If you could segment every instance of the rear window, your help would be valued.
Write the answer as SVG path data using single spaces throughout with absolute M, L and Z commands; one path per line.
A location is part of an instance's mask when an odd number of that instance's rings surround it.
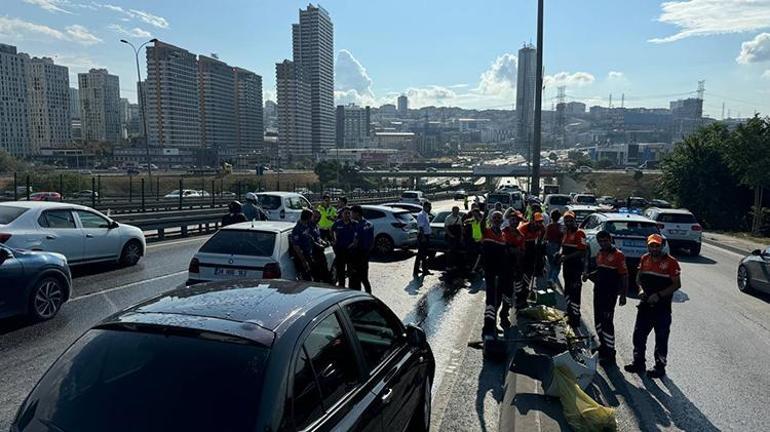
M 681 214 L 663 213 L 658 215 L 657 221 L 663 223 L 676 223 L 691 224 L 697 223 L 696 218 L 691 214 Z
M 577 203 L 584 204 L 596 204 L 597 200 L 595 196 L 585 195 L 580 195 L 582 196 L 577 196 L 575 200 Z
M 411 213 L 407 212 L 400 212 L 394 214 L 396 218 L 397 219 L 405 223 L 415 223 L 416 221 L 414 217 Z
M 211 333 L 179 334 L 92 329 L 76 342 L 49 370 L 29 397 L 19 416 L 19 432 L 37 430 L 44 424 L 47 430 L 74 431 L 144 431 L 148 432 L 176 430 L 195 431 L 216 431 L 252 430 L 256 424 L 268 349 Z
M 635 222 L 631 221 L 627 222 L 623 221 L 618 221 L 616 222 L 608 222 L 605 228 L 610 234 L 618 236 L 633 236 L 646 237 L 652 234 L 660 233 L 655 223 L 651 222 Z
M 258 202 L 263 209 L 268 210 L 278 210 L 281 206 L 281 197 L 273 195 L 257 195 Z
M 509 194 L 490 194 L 487 199 L 487 203 L 490 204 L 494 204 L 498 202 L 502 203 L 503 204 L 510 204 L 511 202 L 511 195 Z
M 416 199 L 419 197 L 417 193 L 409 192 L 405 193 L 404 192 L 401 196 L 402 198 L 411 199 Z
M 564 205 L 568 205 L 571 201 L 569 196 L 551 196 L 548 201 L 550 205 L 557 205 L 561 206 Z
M 29 209 L 19 207 L 9 206 L 0 206 L 0 225 L 10 224 L 12 222 Z
M 431 222 L 434 223 L 444 223 L 444 222 L 447 217 L 452 212 L 439 212 Z
M 225 229 L 219 231 L 201 247 L 200 252 L 218 254 L 226 254 L 265 257 L 272 256 L 276 239 L 276 234 L 271 232 L 267 232 L 240 230 L 229 230 Z

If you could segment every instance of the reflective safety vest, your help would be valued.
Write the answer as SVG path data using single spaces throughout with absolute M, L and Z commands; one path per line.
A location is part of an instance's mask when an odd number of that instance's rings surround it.
M 472 237 L 475 242 L 479 242 L 483 239 L 483 234 L 480 221 L 471 220 L 470 222 L 472 231 Z
M 319 228 L 323 230 L 330 230 L 334 223 L 337 216 L 337 211 L 335 207 L 331 206 L 326 208 L 320 204 L 317 208 L 321 215 L 321 217 L 318 223 Z

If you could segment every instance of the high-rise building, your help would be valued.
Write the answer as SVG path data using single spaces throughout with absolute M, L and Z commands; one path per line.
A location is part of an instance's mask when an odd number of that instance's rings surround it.
M 29 122 L 30 154 L 38 154 L 41 148 L 66 148 L 71 142 L 71 126 L 69 80 L 69 72 L 67 67 L 54 64 L 53 59 L 32 57 L 27 63 L 27 89 L 29 108 Z
M 262 95 L 262 80 L 261 76 L 247 70 L 235 67 L 234 72 L 236 93 L 235 97 L 236 139 L 237 151 L 242 154 L 261 152 L 264 147 L 264 125 Z
M 517 145 L 515 150 L 528 159 L 531 157 L 531 152 L 534 130 L 534 111 L 536 84 L 536 74 L 537 70 L 536 61 L 536 49 L 531 45 L 526 45 L 518 51 L 518 63 L 517 86 L 516 104 L 517 126 Z
M 278 107 L 276 102 L 271 100 L 266 100 L 264 104 L 264 129 L 277 129 L 278 117 Z
M 310 86 L 306 81 L 300 78 L 300 71 L 296 63 L 289 60 L 285 60 L 281 63 L 276 64 L 276 72 L 278 115 L 278 131 L 280 143 L 280 157 L 307 157 L 312 156 L 311 121 Z
M 406 95 L 400 95 L 397 100 L 398 114 L 402 117 L 406 117 L 408 113 L 408 99 Z
M 80 119 L 80 103 L 79 92 L 78 88 L 69 87 L 70 103 L 70 115 L 71 119 Z
M 30 155 L 29 138 L 29 129 L 28 114 L 29 110 L 27 90 L 26 68 L 27 56 L 18 53 L 15 46 L 0 44 L 0 149 L 14 156 L 21 157 Z
M 199 55 L 198 62 L 199 94 L 200 102 L 201 142 L 202 146 L 220 156 L 232 155 L 236 137 L 236 119 L 233 113 L 235 97 L 235 78 L 232 68 L 224 62 L 215 58 Z
M 196 55 L 183 49 L 157 40 L 153 45 L 146 47 L 147 77 L 143 85 L 145 92 L 145 110 L 147 117 L 148 139 L 150 145 L 168 148 L 201 148 L 200 99 L 199 95 L 198 62 Z
M 337 148 L 361 148 L 368 147 L 370 143 L 369 136 L 370 138 L 370 106 L 364 108 L 351 104 L 346 106 L 341 105 L 337 106 L 336 113 L 336 122 Z
M 586 114 L 586 104 L 581 102 L 577 102 L 573 101 L 574 102 L 567 102 L 565 106 L 565 113 L 572 114 Z
M 333 25 L 327 11 L 321 7 L 310 4 L 305 10 L 300 10 L 299 23 L 292 25 L 293 45 L 293 62 L 290 66 L 285 62 L 276 65 L 277 77 L 282 76 L 291 83 L 277 83 L 279 112 L 279 138 L 283 144 L 300 151 L 291 153 L 298 156 L 311 156 L 334 147 L 335 143 L 334 71 L 333 38 Z M 290 114 L 287 107 L 281 107 L 281 100 L 294 98 L 304 92 L 305 85 L 309 89 L 310 123 L 311 138 L 309 148 L 305 149 L 302 144 L 290 141 L 303 135 L 302 131 L 284 131 L 287 135 L 281 135 L 281 124 L 288 128 L 291 124 L 301 124 L 306 122 L 298 118 L 302 114 L 304 102 L 298 100 L 292 105 L 300 110 Z M 280 118 L 282 114 L 293 117 L 284 121 Z M 280 95 L 281 90 L 290 91 L 290 95 Z M 290 74 L 285 73 L 288 69 L 292 69 Z
M 119 79 L 117 75 L 112 75 L 105 69 L 92 69 L 87 73 L 78 73 L 82 134 L 83 140 L 87 142 L 106 142 L 115 145 L 120 143 L 122 135 L 121 105 Z

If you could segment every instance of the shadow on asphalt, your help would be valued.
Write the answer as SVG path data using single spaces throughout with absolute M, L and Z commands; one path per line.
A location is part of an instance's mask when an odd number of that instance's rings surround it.
M 28 317 L 20 316 L 0 319 L 0 335 L 8 334 L 20 329 L 36 324 L 36 322 Z
M 497 430 L 498 426 L 498 419 L 494 419 L 494 425 L 488 428 L 484 402 L 489 393 L 498 405 L 503 401 L 504 392 L 503 385 L 506 369 L 505 362 L 496 362 L 485 359 L 481 370 L 478 377 L 478 386 L 475 403 L 476 410 L 479 421 L 480 431 L 484 432 L 490 429 Z
M 714 259 L 709 258 L 702 255 L 695 257 L 687 255 L 682 255 L 674 254 L 674 257 L 681 262 L 685 263 L 702 264 L 709 265 L 718 264 Z
M 752 291 L 754 292 L 746 293 L 746 294 L 753 297 L 763 301 L 767 303 L 770 303 L 770 293 L 759 292 L 757 291 Z
M 386 256 L 378 255 L 373 255 L 370 260 L 371 262 L 384 263 L 392 263 L 406 260 L 413 257 L 416 254 L 410 250 L 396 250 Z
M 73 279 L 104 273 L 117 270 L 125 267 L 119 264 L 115 263 L 94 263 L 96 264 L 83 265 L 75 266 L 71 267 L 71 271 Z

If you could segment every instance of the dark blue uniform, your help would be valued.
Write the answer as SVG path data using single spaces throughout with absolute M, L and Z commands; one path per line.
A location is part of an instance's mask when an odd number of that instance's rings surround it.
M 356 231 L 356 223 L 352 221 L 345 223 L 341 218 L 334 222 L 331 229 L 334 234 L 335 241 L 334 245 L 335 257 L 335 264 L 337 275 L 337 282 L 340 287 L 344 287 L 346 279 L 348 273 L 352 273 L 352 265 L 351 260 L 352 254 L 350 249 L 355 239 Z
M 374 229 L 372 224 L 364 218 L 356 223 L 355 237 L 356 241 L 356 246 L 351 257 L 351 277 L 350 288 L 360 290 L 362 285 L 368 294 L 372 292 L 368 276 L 370 255 L 374 240 Z
M 315 242 L 313 227 L 309 224 L 303 224 L 298 222 L 292 230 L 290 237 L 291 244 L 297 246 L 301 251 L 304 258 L 310 266 L 312 266 L 313 260 L 313 246 Z M 297 271 L 301 279 L 306 280 L 312 280 L 312 275 L 308 272 L 297 262 Z

